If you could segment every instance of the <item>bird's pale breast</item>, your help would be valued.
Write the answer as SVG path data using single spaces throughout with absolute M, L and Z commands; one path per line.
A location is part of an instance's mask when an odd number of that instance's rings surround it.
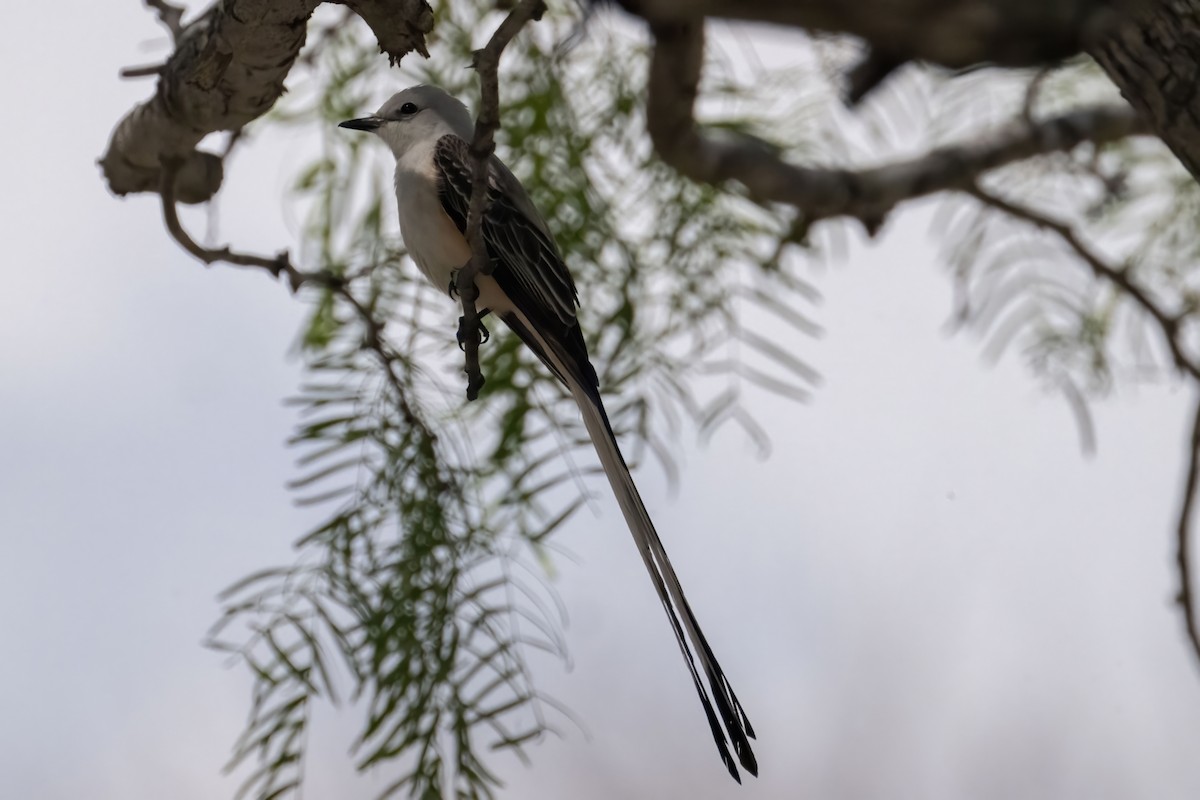
M 453 272 L 465 266 L 470 257 L 470 250 L 465 239 L 442 208 L 432 170 L 420 169 L 402 159 L 397 164 L 395 177 L 398 201 L 398 211 L 401 234 L 412 258 L 425 276 L 438 290 L 447 291 Z

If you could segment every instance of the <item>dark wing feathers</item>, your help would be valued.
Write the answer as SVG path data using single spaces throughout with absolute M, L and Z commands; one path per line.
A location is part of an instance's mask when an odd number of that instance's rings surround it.
M 567 336 L 572 329 L 578 330 L 575 311 L 578 301 L 576 287 L 547 228 L 519 183 L 499 160 L 493 157 L 490 162 L 487 209 L 483 221 L 483 234 L 490 256 L 493 276 L 517 306 L 540 329 Z M 461 231 L 465 232 L 471 189 L 471 166 L 467 143 L 457 135 L 445 135 L 435 145 L 434 160 L 438 171 L 439 195 L 443 208 Z

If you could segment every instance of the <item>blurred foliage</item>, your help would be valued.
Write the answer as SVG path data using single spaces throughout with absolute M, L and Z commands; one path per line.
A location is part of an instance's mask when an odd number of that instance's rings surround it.
M 536 652 L 563 659 L 562 610 L 547 580 L 552 568 L 550 535 L 590 498 L 595 477 L 589 443 L 573 405 L 539 362 L 499 324 L 480 355 L 486 382 L 480 402 L 465 404 L 461 356 L 454 342 L 458 307 L 424 284 L 397 239 L 390 154 L 372 138 L 338 130 L 335 123 L 372 109 L 401 87 L 420 82 L 440 85 L 471 104 L 478 92 L 469 57 L 502 18 L 490 1 L 434 3 L 437 23 L 427 62 L 408 57 L 397 76 L 357 18 L 327 9 L 314 21 L 308 49 L 290 78 L 288 98 L 263 123 L 321 129 L 320 153 L 295 176 L 293 201 L 305 221 L 301 262 L 346 276 L 357 303 L 381 323 L 388 359 L 364 348 L 365 322 L 354 306 L 332 291 L 316 297 L 299 342 L 311 375 L 299 394 L 300 501 L 330 509 L 328 520 L 301 540 L 296 565 L 255 574 L 229 590 L 212 642 L 244 662 L 256 677 L 251 716 L 233 762 L 251 764 L 243 793 L 265 799 L 299 792 L 312 703 L 347 696 L 366 713 L 354 750 L 359 769 L 386 767 L 391 782 L 382 795 L 490 797 L 499 780 L 484 759 L 492 750 L 524 751 L 568 716 L 531 684 L 527 659 Z M 648 454 L 673 478 L 677 470 L 673 441 L 689 425 L 705 437 L 732 422 L 766 452 L 767 436 L 741 403 L 748 385 L 802 400 L 816 379 L 815 371 L 777 340 L 780 329 L 809 333 L 817 329 L 803 311 L 816 296 L 786 256 L 795 219 L 786 208 L 760 208 L 737 193 L 686 183 L 652 156 L 641 105 L 648 46 L 639 31 L 602 17 L 581 28 L 576 6 L 559 3 L 510 45 L 502 62 L 500 155 L 523 181 L 552 228 L 588 303 L 579 313 L 615 426 L 634 461 Z M 714 91 L 751 101 L 772 91 L 715 59 Z M 770 119 L 731 107 L 721 124 L 778 131 Z M 798 131 L 807 110 L 798 102 L 772 111 Z
M 954 276 L 957 300 L 956 323 L 970 328 L 985 340 L 985 355 L 995 360 L 1011 349 L 1019 353 L 1047 388 L 1061 393 L 1075 415 L 1085 451 L 1096 446 L 1088 399 L 1105 395 L 1120 383 L 1162 379 L 1176 372 L 1156 322 L 1120 288 L 1097 276 L 1061 237 L 978 202 L 954 197 L 942 201 L 933 226 Z M 1073 229 L 1077 239 L 1142 290 L 1160 307 L 1173 315 L 1192 309 L 1196 278 L 1189 276 L 1198 254 L 1195 228 L 1200 210 L 1200 187 L 1158 139 L 1140 136 L 1101 147 L 1089 145 L 1011 165 L 984 176 L 979 183 L 990 192 Z M 1091 59 L 1076 59 L 1049 73 L 1000 74 L 988 71 L 949 81 L 933 79 L 930 91 L 934 108 L 970 108 L 934 140 L 962 139 L 1028 114 L 1035 119 L 1091 104 L 1122 102 L 1116 89 Z

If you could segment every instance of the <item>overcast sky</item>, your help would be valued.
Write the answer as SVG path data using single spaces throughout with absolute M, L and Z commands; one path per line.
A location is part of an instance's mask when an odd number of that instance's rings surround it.
M 1188 393 L 1169 383 L 1128 388 L 1096 407 L 1099 454 L 1084 459 L 1066 406 L 1041 392 L 1018 362 L 984 365 L 977 342 L 945 334 L 951 293 L 929 238 L 927 207 L 893 219 L 884 236 L 811 276 L 826 297 L 817 315 L 827 334 L 795 345 L 825 380 L 808 406 L 763 397 L 753 406 L 775 443 L 767 462 L 732 428 L 703 448 L 687 443 L 682 486 L 676 497 L 653 468 L 639 474 L 640 485 L 706 631 L 758 731 L 762 777 L 738 788 L 725 777 L 679 655 L 615 505 L 607 496 L 561 531 L 559 541 L 579 557 L 559 564 L 557 586 L 569 609 L 573 671 L 545 663 L 540 684 L 574 710 L 588 727 L 533 749 L 534 767 L 500 761 L 511 798 L 1179 798 L 1200 798 L 1200 673 L 1182 640 L 1171 557 Z M 254 569 L 282 562 L 314 517 L 293 507 L 284 483 L 295 474 L 286 444 L 295 416 L 282 404 L 301 376 L 289 350 L 304 308 L 261 274 L 199 266 L 167 239 L 154 197 L 110 197 L 95 165 L 118 118 L 152 91 L 152 81 L 118 81 L 118 68 L 159 59 L 166 41 L 139 2 L 74 2 L 47 9 L 26 2 L 7 8 L 10 34 L 1 55 L 4 280 L 0 300 L 0 491 L 0 795 L 13 798 L 115 800 L 230 797 L 237 780 L 220 772 L 248 709 L 250 678 L 199 644 L 218 611 L 215 593 Z M 269 253 L 297 242 L 281 208 L 288 164 L 306 145 L 297 137 L 264 141 L 235 160 L 221 206 L 221 236 L 242 247 Z M 389 781 L 386 773 L 356 777 L 346 754 L 357 713 L 323 709 L 311 745 L 307 798 L 369 798 Z

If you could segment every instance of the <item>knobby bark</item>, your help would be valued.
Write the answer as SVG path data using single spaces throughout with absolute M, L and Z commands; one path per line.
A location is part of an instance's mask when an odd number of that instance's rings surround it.
M 1088 48 L 1088 52 L 1100 63 L 1128 101 L 1144 115 L 1157 133 L 1194 177 L 1200 180 L 1200 0 L 1147 0 L 1133 4 L 1112 31 Z
M 221 157 L 195 148 L 208 133 L 237 130 L 267 112 L 284 91 L 284 81 L 305 41 L 308 19 L 322 0 L 227 0 L 215 4 L 180 30 L 175 50 L 161 68 L 155 95 L 129 112 L 118 124 L 99 164 L 111 191 L 119 195 L 159 191 L 164 160 L 177 162 L 175 193 L 180 202 L 197 203 L 210 199 L 220 187 L 223 175 Z M 413 50 L 424 54 L 424 35 L 433 28 L 432 12 L 423 0 L 344 0 L 371 27 L 382 49 L 394 62 Z

